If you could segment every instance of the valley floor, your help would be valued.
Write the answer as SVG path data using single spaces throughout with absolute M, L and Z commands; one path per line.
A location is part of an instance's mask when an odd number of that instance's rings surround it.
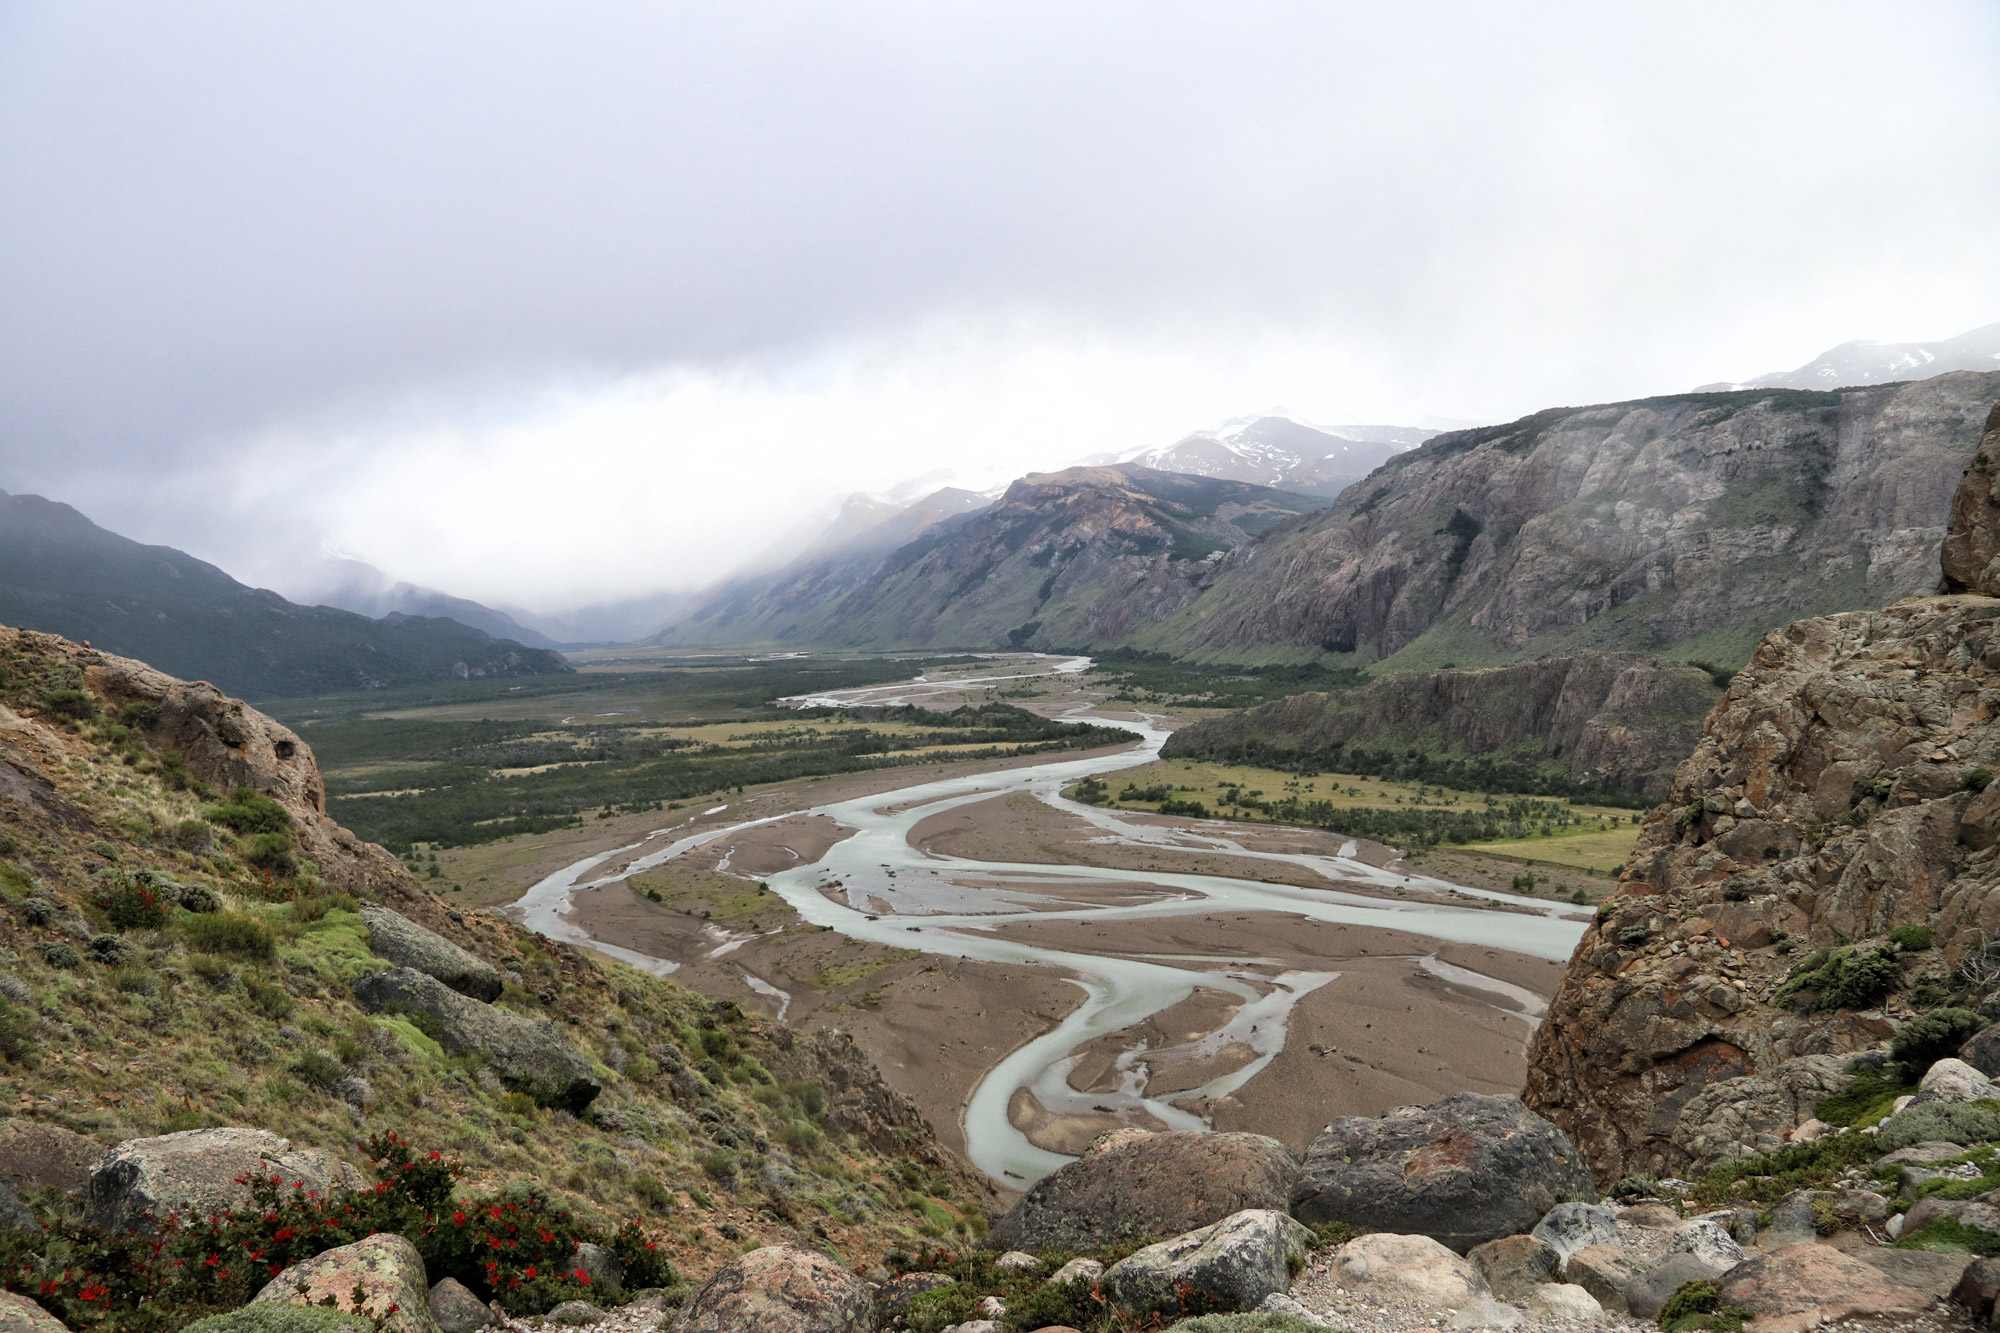
M 612 854 L 576 878 L 566 923 L 602 943 L 662 960 L 684 984 L 806 1026 L 848 1030 L 892 1084 L 915 1099 L 943 1138 L 1013 1188 L 1119 1124 L 1261 1131 L 1301 1149 L 1328 1118 L 1432 1101 L 1453 1090 L 1516 1091 L 1525 1073 L 1525 1045 L 1588 909 L 1565 901 L 1577 889 L 1598 897 L 1610 881 L 1556 870 L 1540 901 L 1503 894 L 1518 864 L 1456 849 L 1405 862 L 1393 848 L 1327 831 L 1095 810 L 1061 799 L 1060 790 L 1099 766 L 1109 773 L 1145 757 L 1127 746 L 1064 756 L 943 764 L 784 783 L 732 797 L 667 829 L 653 812 L 438 854 L 441 870 L 466 902 L 512 902 L 533 886 L 595 855 Z M 1067 673 L 1012 684 L 1008 700 L 1052 716 L 1091 706 L 1091 718 L 1122 717 L 1085 674 Z M 947 709 L 960 700 L 933 680 L 924 704 Z M 990 1141 L 1018 1136 L 1004 1170 Z M 1067 775 L 1033 787 L 1023 774 L 1059 768 Z M 663 860 L 662 847 L 726 831 Z M 915 790 L 921 801 L 875 803 L 874 797 Z M 873 841 L 894 824 L 895 854 Z

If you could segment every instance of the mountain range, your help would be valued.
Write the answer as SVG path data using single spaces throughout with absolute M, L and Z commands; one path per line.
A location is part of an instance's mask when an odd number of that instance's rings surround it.
M 1393 426 L 1346 426 L 1324 430 L 1280 414 L 1235 419 L 1214 430 L 1196 432 L 1171 445 L 1141 451 L 1113 459 L 1103 458 L 1090 461 L 1124 463 L 1163 471 L 1244 481 L 1332 498 L 1344 487 L 1374 471 L 1395 454 L 1424 442 L 1439 431 Z
M 1837 345 L 1795 370 L 1769 373 L 1741 383 L 1720 383 L 1702 386 L 1707 391 L 1758 388 L 1832 389 L 1930 377 L 1955 370 L 1986 371 L 2000 369 L 2000 322 L 1939 341 L 1915 343 L 1888 343 L 1859 340 Z
M 217 568 L 170 547 L 145 545 L 105 530 L 70 506 L 36 496 L 0 494 L 0 622 L 55 634 L 112 652 L 139 657 L 177 674 L 209 680 L 233 694 L 256 698 L 387 687 L 447 679 L 544 675 L 572 669 L 559 654 L 488 634 L 449 618 L 394 612 L 379 620 L 329 606 L 300 606 L 268 590 L 248 588 Z

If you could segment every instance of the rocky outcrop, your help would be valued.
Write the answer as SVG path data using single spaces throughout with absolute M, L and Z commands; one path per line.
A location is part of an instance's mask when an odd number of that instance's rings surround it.
M 68 1194 L 80 1193 L 87 1187 L 91 1172 L 104 1154 L 104 1146 L 89 1138 L 53 1124 L 17 1118 L 0 1122 L 0 1181 L 18 1190 L 53 1188 Z
M 1213 585 L 1184 613 L 1134 638 L 1134 644 L 1238 661 L 1274 648 L 1323 649 L 1421 666 L 1518 659 L 1596 649 L 1663 651 L 1680 644 L 1740 642 L 1795 617 L 1871 606 L 1931 589 L 1952 495 L 2000 386 L 2000 372 L 1945 374 L 1922 382 L 1829 394 L 1774 390 L 1688 395 L 1542 412 L 1515 422 L 1437 436 L 1344 491 L 1335 505 L 1223 559 Z
M 794 1246 L 776 1245 L 753 1250 L 719 1269 L 691 1295 L 669 1327 L 672 1333 L 870 1333 L 875 1315 L 869 1285 L 822 1254 Z
M 1115 1305 L 1134 1314 L 1187 1314 L 1190 1301 L 1199 1309 L 1253 1310 L 1270 1294 L 1287 1290 L 1293 1273 L 1303 1266 L 1313 1233 L 1279 1210 L 1255 1209 L 1238 1212 L 1208 1227 L 1142 1249 L 1115 1264 L 1103 1275 L 1102 1287 Z
M 1984 436 L 1954 496 L 1947 535 L 1941 550 L 1942 576 L 1938 591 L 1944 594 L 1971 593 L 2000 597 L 2000 487 L 2000 403 L 1996 403 L 1987 419 Z
M 348 1245 L 332 1248 L 284 1269 L 269 1281 L 253 1300 L 252 1305 L 330 1306 L 339 1311 L 367 1316 L 385 1333 L 440 1333 L 430 1314 L 425 1264 L 412 1242 L 396 1234 L 375 1234 Z
M 1378 1118 L 1344 1117 L 1334 1121 L 1313 1140 L 1292 1196 L 1292 1215 L 1307 1223 L 1340 1222 L 1370 1230 L 1426 1235 L 1462 1254 L 1485 1241 L 1528 1231 L 1555 1204 L 1575 1200 L 1594 1202 L 1596 1194 L 1587 1165 L 1559 1128 L 1528 1111 L 1518 1098 L 1460 1093 L 1426 1107 L 1399 1107 Z
M 170 1214 L 204 1215 L 250 1204 L 252 1197 L 246 1178 L 256 1173 L 277 1174 L 325 1194 L 343 1186 L 341 1163 L 323 1150 L 300 1146 L 265 1130 L 218 1127 L 129 1140 L 108 1152 L 89 1178 L 86 1215 L 90 1224 L 108 1232 L 151 1228 Z
M 1036 1182 L 988 1232 L 987 1248 L 1044 1251 L 1099 1249 L 1122 1242 L 1183 1235 L 1245 1209 L 1286 1209 L 1299 1168 L 1298 1158 L 1278 1141 L 1254 1134 L 1174 1132 L 1117 1137 Z
M 424 1014 L 438 1023 L 440 1042 L 448 1052 L 475 1051 L 484 1055 L 501 1081 L 513 1090 L 533 1096 L 540 1104 L 579 1112 L 603 1090 L 589 1062 L 552 1023 L 533 1021 L 463 996 L 427 974 L 400 966 L 355 982 L 354 992 L 359 1003 L 370 1012 L 400 1012 Z
M 10 1291 L 0 1290 L 0 1333 L 68 1333 L 64 1325 L 30 1298 Z
M 1767 636 L 1706 723 L 1702 742 L 1677 771 L 1669 801 L 1649 818 L 1616 892 L 1578 946 L 1531 1050 L 1526 1100 L 1573 1135 L 1602 1178 L 1687 1171 L 1720 1158 L 1774 1147 L 1846 1081 L 1847 1055 L 1882 1042 L 1893 1027 L 1878 1006 L 1911 985 L 1945 986 L 1957 970 L 1979 990 L 1991 989 L 2000 923 L 2000 732 L 2000 598 L 1968 592 L 1908 599 L 1884 609 L 1797 622 Z M 1965 587 L 1990 544 L 2000 513 L 1990 502 L 1991 461 L 2000 456 L 2000 420 L 1982 441 L 1947 540 L 1947 583 Z M 1900 946 L 1887 938 L 1897 926 L 1926 927 L 1934 949 L 1906 933 Z
M 1707 670 L 1635 654 L 1592 653 L 1484 670 L 1444 670 L 1399 674 L 1344 692 L 1303 694 L 1191 723 L 1168 738 L 1163 755 L 1275 766 L 1307 765 L 1339 771 L 1342 755 L 1351 747 L 1417 749 L 1440 755 L 1555 761 L 1580 778 L 1653 796 L 1665 795 L 1673 770 L 1699 739 L 1702 720 L 1722 694 Z
M 474 999 L 490 1003 L 500 996 L 504 981 L 498 969 L 442 936 L 415 923 L 390 909 L 376 904 L 363 904 L 359 910 L 368 932 L 370 951 L 400 967 L 413 968 Z

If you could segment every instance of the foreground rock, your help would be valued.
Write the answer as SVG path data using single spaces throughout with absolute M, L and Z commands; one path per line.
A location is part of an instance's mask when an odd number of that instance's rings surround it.
M 503 977 L 495 967 L 438 934 L 385 907 L 374 904 L 363 904 L 359 910 L 368 931 L 370 951 L 398 966 L 420 971 L 462 994 L 487 1003 L 498 998 L 503 990 Z
M 326 1194 L 341 1187 L 340 1162 L 322 1150 L 300 1146 L 267 1131 L 242 1128 L 218 1128 L 186 1131 L 128 1141 L 109 1151 L 89 1177 L 86 1217 L 90 1224 L 106 1231 L 150 1229 L 172 1212 L 195 1216 L 244 1207 L 253 1201 L 249 1186 L 237 1179 L 262 1171 Z
M 602 1089 L 588 1061 L 551 1023 L 532 1021 L 460 995 L 429 975 L 405 966 L 360 979 L 353 987 L 357 999 L 369 1012 L 407 1012 L 427 1015 L 439 1024 L 441 1044 L 449 1051 L 478 1051 L 485 1055 L 504 1084 L 535 1098 L 539 1104 L 575 1112 L 587 1107 Z
M 1124 1241 L 1180 1236 L 1246 1209 L 1287 1209 L 1299 1159 L 1279 1141 L 1251 1133 L 1171 1133 L 1118 1137 L 1036 1182 L 988 1233 L 986 1248 L 1049 1251 L 1099 1249 Z
M 328 1250 L 283 1270 L 258 1293 L 251 1305 L 330 1306 L 338 1311 L 367 1316 L 388 1333 L 439 1333 L 429 1309 L 429 1290 L 423 1261 L 412 1243 L 400 1235 L 376 1234 L 354 1243 Z
M 1532 1236 L 1548 1244 L 1562 1261 L 1590 1245 L 1617 1244 L 1619 1240 L 1618 1219 L 1611 1209 L 1600 1204 L 1583 1202 L 1565 1202 L 1554 1206 L 1533 1228 Z
M 1531 1047 L 1525 1100 L 1567 1130 L 1607 1180 L 1631 1173 L 1691 1176 L 1722 1158 L 1766 1150 L 1811 1116 L 1850 1056 L 1892 1035 L 1880 1003 L 1927 971 L 1947 977 L 1989 937 L 1991 897 L 2000 886 L 2000 732 L 1966 704 L 2000 688 L 2000 587 L 1991 574 L 2000 528 L 1991 482 L 2000 463 L 2000 416 L 1983 413 L 1988 428 L 1955 502 L 1942 554 L 1945 595 L 1797 622 L 1766 635 L 1709 718 L 1700 744 L 1677 771 L 1668 800 L 1649 817 L 1617 889 L 1581 940 Z M 1930 961 L 1912 965 L 1888 943 L 1897 925 L 1927 926 L 1936 942 Z M 1886 1147 L 1945 1137 L 1947 1101 Z M 1781 930 L 1800 947 L 1789 956 L 1768 948 Z
M 1340 1247 L 1333 1256 L 1332 1271 L 1340 1287 L 1386 1304 L 1399 1302 L 1443 1308 L 1458 1308 L 1492 1294 L 1476 1266 L 1429 1236 L 1379 1233 L 1356 1238 Z
M 1270 1209 L 1243 1210 L 1215 1224 L 1141 1250 L 1112 1266 L 1103 1276 L 1103 1290 L 1118 1307 L 1135 1314 L 1184 1314 L 1184 1297 L 1199 1298 L 1201 1308 L 1254 1309 L 1270 1294 L 1287 1291 L 1292 1275 L 1303 1265 L 1312 1240 L 1312 1232 L 1282 1212 Z
M 476 1330 L 490 1326 L 494 1322 L 490 1308 L 456 1279 L 445 1277 L 432 1287 L 427 1298 L 427 1305 L 433 1320 L 441 1333 L 472 1333 Z
M 670 1326 L 674 1333 L 870 1333 L 874 1320 L 874 1305 L 868 1284 L 821 1253 L 787 1245 L 775 1245 L 751 1251 L 717 1271 L 692 1294 Z
M 1718 1284 L 1722 1305 L 1750 1309 L 1756 1317 L 1751 1325 L 1752 1333 L 1800 1333 L 1823 1322 L 1860 1315 L 1911 1317 L 1927 1308 L 1931 1299 L 1924 1293 L 1894 1281 L 1875 1268 L 1827 1246 L 1807 1244 L 1788 1247 L 1748 1261 L 1732 1269 Z
M 1564 1133 L 1511 1097 L 1460 1093 L 1428 1106 L 1396 1108 L 1379 1118 L 1345 1117 L 1335 1120 L 1314 1139 L 1292 1197 L 1292 1215 L 1307 1223 L 1342 1222 L 1369 1230 L 1430 1236 L 1462 1254 L 1484 1241 L 1528 1231 L 1556 1204 L 1576 1200 L 1595 1202 L 1596 1193 L 1587 1164 Z
M 68 1333 L 64 1325 L 30 1298 L 0 1288 L 0 1333 Z
M 1475 1247 L 1466 1255 L 1479 1270 L 1496 1297 L 1508 1301 L 1526 1301 L 1539 1286 L 1559 1281 L 1563 1256 L 1551 1245 L 1534 1235 L 1498 1238 Z
M 0 1181 L 19 1191 L 40 1188 L 55 1188 L 67 1194 L 79 1194 L 86 1190 L 92 1170 L 104 1156 L 104 1146 L 85 1136 L 51 1124 L 16 1118 L 0 1122 Z

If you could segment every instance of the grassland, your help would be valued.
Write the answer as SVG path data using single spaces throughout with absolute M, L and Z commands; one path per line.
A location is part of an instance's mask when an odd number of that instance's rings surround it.
M 1121 771 L 1106 782 L 1100 804 L 1170 814 L 1314 826 L 1409 846 L 1455 845 L 1523 860 L 1615 873 L 1637 839 L 1639 818 L 1630 809 L 1455 790 L 1422 783 L 1335 774 L 1304 776 L 1271 769 L 1179 759 Z M 1086 800 L 1091 794 L 1079 785 L 1068 794 Z

